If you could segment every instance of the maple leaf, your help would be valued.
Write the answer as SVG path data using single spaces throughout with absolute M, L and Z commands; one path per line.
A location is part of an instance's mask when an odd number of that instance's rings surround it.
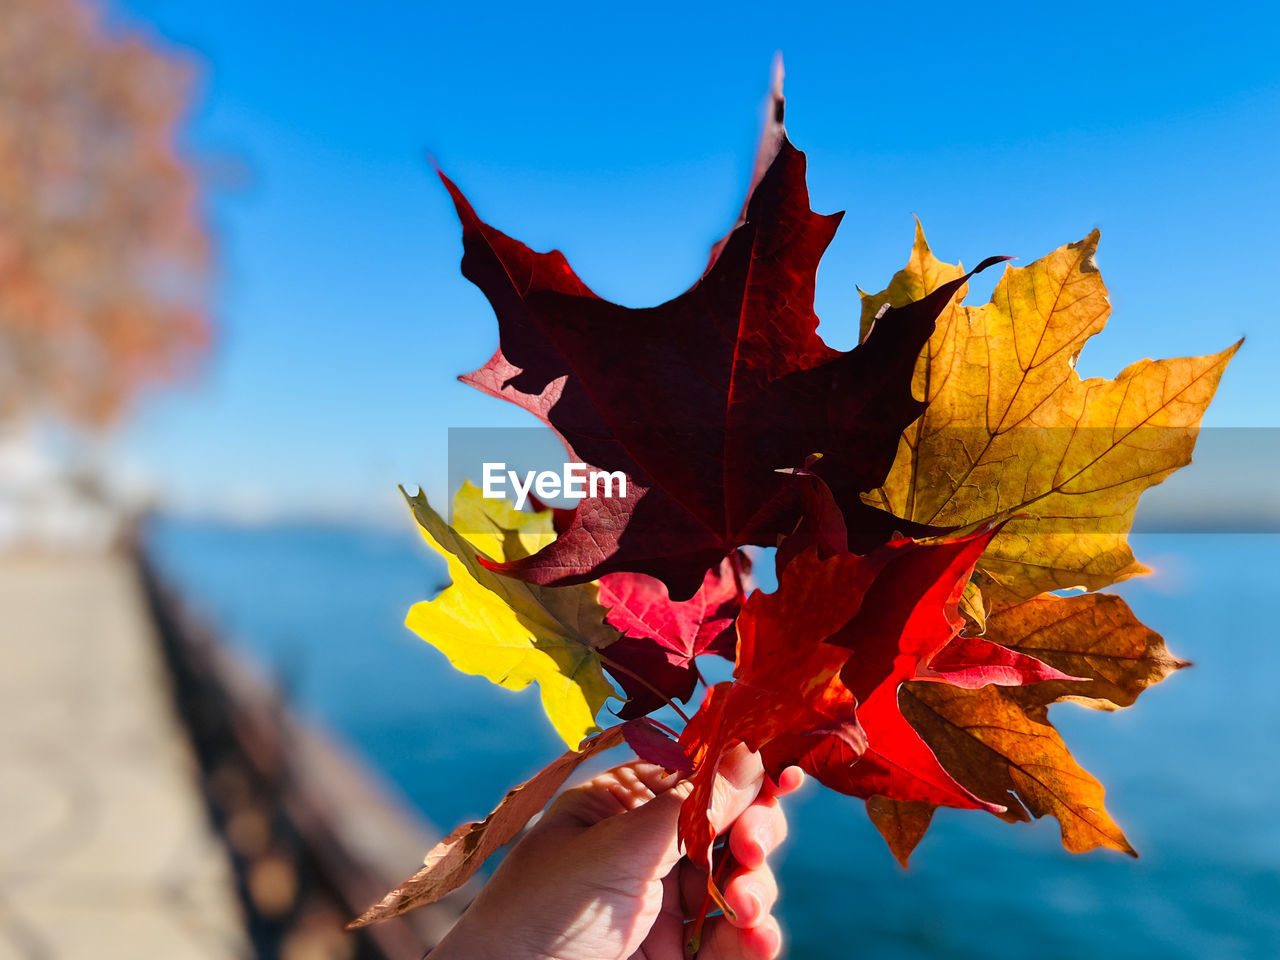
M 624 636 L 609 647 L 609 662 L 605 665 L 630 698 L 619 716 L 625 719 L 641 716 L 676 698 L 687 703 L 698 681 L 694 658 L 708 653 L 733 661 L 736 641 L 733 625 L 739 609 L 739 590 L 731 559 L 725 559 L 718 567 L 708 570 L 697 593 L 688 601 L 672 601 L 663 582 L 642 574 L 614 573 L 599 580 L 599 602 L 607 608 L 606 621 Z
M 1015 689 L 958 689 L 919 683 L 906 683 L 899 698 L 903 713 L 953 777 L 978 796 L 1008 808 L 1003 816 L 1013 822 L 1052 814 L 1060 821 L 1064 847 L 1078 853 L 1102 846 L 1133 854 L 1133 849 L 1105 809 L 1103 786 L 1076 763 L 1046 715 L 1051 702 L 1072 701 L 1108 711 L 1131 705 L 1142 690 L 1188 664 L 1170 655 L 1161 637 L 1140 623 L 1122 599 L 1111 595 L 1093 594 L 1071 597 L 1044 596 L 995 609 L 988 618 L 985 638 L 1009 651 L 1031 655 L 1083 680 L 1053 680 Z M 931 803 L 903 804 L 877 796 L 868 801 L 868 812 L 903 866 L 928 827 L 935 805 Z
M 723 754 L 741 741 L 755 751 L 784 736 L 793 745 L 829 735 L 843 743 L 855 758 L 865 749 L 866 739 L 855 717 L 856 702 L 839 675 L 849 651 L 820 642 L 855 615 L 863 595 L 878 570 L 878 561 L 845 554 L 820 561 L 815 547 L 793 560 L 781 579 L 778 594 L 753 593 L 737 620 L 739 643 L 733 681 L 715 684 L 684 730 L 679 742 L 694 762 L 693 791 L 683 804 L 680 817 L 680 836 L 691 859 L 709 868 L 714 831 L 709 815 L 714 778 Z M 824 602 L 803 604 L 785 610 L 774 599 L 786 585 L 807 583 Z M 789 764 L 778 751 L 769 755 L 773 775 Z M 774 627 L 785 618 L 789 632 Z M 757 622 L 768 622 L 767 629 L 757 630 Z
M 865 556 L 846 553 L 823 559 L 813 546 L 787 564 L 774 594 L 753 593 L 738 619 L 739 650 L 734 682 L 717 684 L 680 739 L 695 763 L 694 788 L 681 811 L 681 836 L 691 859 L 708 866 L 712 836 L 707 806 L 718 758 L 738 741 L 759 752 L 774 777 L 790 764 L 799 764 L 828 786 L 861 797 L 877 795 L 995 811 L 1003 808 L 976 795 L 950 776 L 898 709 L 898 688 L 911 679 L 972 687 L 1071 679 L 1068 675 L 1029 655 L 976 638 L 958 636 L 964 622 L 957 608 L 975 561 L 997 531 L 992 527 L 964 536 L 921 542 L 899 538 Z
M 841 676 L 858 703 L 858 719 L 867 733 L 869 748 L 853 765 L 843 745 L 826 738 L 795 760 L 831 788 L 856 797 L 878 796 L 969 808 L 999 809 L 999 802 L 985 801 L 952 778 L 906 719 L 899 706 L 899 690 L 908 680 L 975 688 L 991 684 L 1017 686 L 1072 678 L 1049 664 L 981 638 L 960 636 L 965 621 L 958 610 L 974 564 L 998 532 L 993 526 L 968 535 L 923 543 L 897 540 L 878 551 L 885 565 L 855 616 L 825 640 L 852 651 Z
M 347 929 L 355 929 L 399 915 L 409 910 L 435 902 L 470 879 L 490 855 L 513 838 L 547 803 L 570 775 L 586 760 L 623 742 L 626 724 L 610 728 L 581 743 L 576 750 L 569 750 L 528 780 L 509 791 L 501 802 L 484 820 L 459 826 L 426 854 L 422 868 L 400 884 L 348 925 Z
M 687 774 L 693 771 L 693 762 L 680 746 L 674 733 L 647 717 L 632 720 L 622 725 L 624 738 L 639 759 L 661 766 L 666 770 Z
M 1009 268 L 986 305 L 963 307 L 963 286 L 943 311 L 915 370 L 915 390 L 929 404 L 921 418 L 903 433 L 896 460 L 886 482 L 865 500 L 916 523 L 957 527 L 1011 517 L 978 564 L 992 598 L 1016 602 L 1046 591 L 1076 586 L 1094 590 L 1147 571 L 1134 558 L 1125 538 L 1141 493 L 1190 461 L 1201 418 L 1238 343 L 1214 355 L 1133 363 L 1112 380 L 1079 378 L 1074 362 L 1088 339 L 1103 329 L 1111 307 L 1094 259 L 1098 231 L 1062 248 L 1024 268 Z M 901 306 L 955 284 L 964 271 L 934 257 L 918 224 L 910 262 L 881 293 L 863 296 L 863 327 L 873 330 L 892 316 L 871 322 L 885 304 Z
M 600 651 L 618 638 L 618 633 L 604 621 L 605 611 L 597 599 L 597 588 L 589 583 L 565 589 L 552 589 L 504 577 L 483 566 L 482 559 L 501 560 L 524 556 L 554 537 L 551 513 L 523 514 L 502 501 L 482 498 L 480 491 L 468 482 L 457 494 L 454 505 L 455 529 L 444 522 L 421 493 L 407 499 L 426 542 L 446 560 L 452 584 L 433 599 L 412 606 L 405 625 L 441 651 L 460 672 L 482 676 L 508 689 L 519 690 L 536 681 L 545 711 L 555 729 L 572 749 L 597 728 L 594 719 L 607 698 L 617 695 L 602 673 Z
M 1103 786 L 1078 765 L 1041 708 L 1028 711 L 1004 691 L 991 687 L 969 690 L 937 685 L 910 684 L 902 691 L 901 710 L 951 773 L 981 797 L 998 797 L 1007 810 L 1001 815 L 1012 823 L 1051 814 L 1060 821 L 1064 846 L 1073 852 L 1083 852 L 1102 846 L 1136 855 L 1119 827 L 1105 810 Z
M 1162 637 L 1139 621 L 1123 598 L 1107 594 L 1089 594 L 1071 597 L 1040 596 L 1016 605 L 997 608 L 990 616 L 988 638 L 1010 650 L 1033 656 L 1085 680 L 1065 683 L 1049 682 L 1016 694 L 1029 707 L 1070 700 L 1096 709 L 1111 710 L 1131 706 L 1142 691 L 1190 664 L 1170 654 Z
M 498 318 L 501 347 L 488 363 L 462 380 L 530 410 L 556 431 L 576 460 L 628 477 L 626 497 L 588 497 L 555 542 L 536 554 L 494 567 L 541 584 L 573 584 L 621 571 L 649 574 L 663 581 L 676 601 L 693 596 L 707 571 L 742 544 L 774 547 L 801 519 L 801 486 L 779 470 L 800 467 L 813 454 L 825 455 L 819 474 L 830 484 L 856 532 L 860 517 L 877 518 L 856 496 L 882 483 L 894 456 L 898 435 L 921 411 L 910 384 L 916 357 L 961 279 L 909 304 L 893 308 L 859 346 L 841 354 L 820 339 L 813 306 L 816 269 L 841 217 L 813 214 L 805 183 L 805 156 L 791 145 L 782 126 L 783 97 L 777 89 L 750 193 L 737 226 L 714 249 L 704 274 L 687 292 L 658 307 L 630 310 L 599 298 L 574 274 L 560 252 L 536 253 L 481 221 L 457 187 L 441 174 L 463 224 L 463 273 L 486 294 Z

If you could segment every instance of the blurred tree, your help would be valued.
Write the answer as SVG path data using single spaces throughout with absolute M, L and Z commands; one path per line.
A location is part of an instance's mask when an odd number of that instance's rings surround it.
M 86 426 L 104 425 L 120 413 L 142 385 L 175 379 L 189 370 L 208 342 L 207 293 L 209 246 L 200 215 L 196 176 L 177 151 L 176 131 L 187 105 L 191 87 L 189 67 L 140 36 L 108 31 L 97 11 L 76 0 L 0 0 L 0 422 L 51 411 Z

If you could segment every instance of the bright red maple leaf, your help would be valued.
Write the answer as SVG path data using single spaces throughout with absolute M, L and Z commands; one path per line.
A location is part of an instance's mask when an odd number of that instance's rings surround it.
M 964 622 L 957 607 L 974 564 L 996 531 L 992 526 L 973 534 L 932 541 L 894 540 L 865 556 L 843 553 L 823 560 L 813 546 L 788 563 L 775 594 L 753 593 L 738 618 L 739 652 L 734 682 L 717 685 L 687 727 L 680 742 L 695 763 L 694 789 L 681 812 L 681 836 L 692 859 L 707 866 L 712 839 L 708 815 L 711 786 L 720 756 L 739 741 L 760 752 L 772 776 L 791 764 L 799 764 L 823 783 L 845 793 L 999 811 L 954 781 L 903 717 L 897 702 L 898 688 L 907 680 L 930 680 L 972 688 L 990 683 L 1013 685 L 1072 678 L 1035 659 L 981 639 L 958 636 Z
M 824 455 L 819 475 L 830 485 L 854 530 L 873 520 L 887 534 L 885 517 L 863 505 L 856 494 L 881 484 L 892 463 L 900 434 L 922 411 L 910 388 L 916 359 L 933 330 L 934 320 L 966 278 L 957 279 L 875 325 L 861 345 L 841 354 L 819 338 L 813 304 L 817 265 L 834 234 L 841 215 L 819 216 L 809 208 L 804 155 L 791 145 L 782 126 L 782 96 L 777 91 L 755 178 L 739 223 L 714 249 L 704 274 L 686 293 L 656 308 L 628 309 L 599 298 L 575 275 L 560 252 L 539 254 L 482 222 L 454 183 L 443 177 L 463 225 L 463 274 L 483 290 L 498 317 L 501 347 L 488 363 L 462 380 L 527 408 L 555 429 L 577 461 L 628 475 L 627 497 L 586 498 L 558 539 L 536 554 L 492 568 L 539 584 L 566 585 L 621 571 L 645 573 L 663 581 L 676 601 L 696 593 L 706 571 L 742 544 L 772 545 L 795 529 L 801 517 L 801 484 L 779 471 L 800 467 L 813 454 Z
M 933 681 L 973 689 L 989 684 L 1017 686 L 1049 680 L 1075 679 L 1034 658 L 980 638 L 959 636 L 965 622 L 957 609 L 974 566 L 998 528 L 990 527 L 966 536 L 926 543 L 894 540 L 876 553 L 887 558 L 875 588 L 867 594 L 856 616 L 825 641 L 851 651 L 841 677 L 859 703 L 858 716 L 867 732 L 870 747 L 851 767 L 840 743 L 827 740 L 795 760 L 829 787 L 859 797 L 882 796 L 898 800 L 924 800 L 941 805 L 998 810 L 954 781 L 903 715 L 898 702 L 899 687 L 909 680 Z M 802 581 L 793 580 L 798 590 L 791 603 L 804 603 L 809 590 Z
M 845 562 L 853 555 L 843 554 L 821 562 L 814 547 L 797 559 L 791 566 L 813 578 L 814 589 L 825 601 L 787 609 L 787 630 L 756 630 L 762 610 L 768 614 L 771 594 L 753 593 L 737 618 L 738 646 L 734 680 L 711 687 L 703 704 L 684 729 L 679 742 L 695 763 L 694 790 L 681 809 L 680 832 L 687 854 L 696 862 L 708 867 L 713 836 L 709 815 L 712 786 L 722 755 L 740 741 L 757 751 L 778 740 L 790 741 L 798 754 L 814 742 L 831 738 L 843 742 L 854 757 L 866 747 L 866 739 L 855 715 L 856 702 L 839 675 L 849 655 L 848 650 L 822 642 L 856 614 L 863 593 L 874 579 L 878 561 L 869 558 L 855 567 Z M 769 770 L 775 776 L 789 763 L 784 759 Z

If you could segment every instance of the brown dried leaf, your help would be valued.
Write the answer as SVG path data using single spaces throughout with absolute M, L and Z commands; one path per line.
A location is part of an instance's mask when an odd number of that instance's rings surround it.
M 1141 691 L 1190 664 L 1170 654 L 1161 636 L 1141 623 L 1121 597 L 1103 594 L 1089 594 L 1064 598 L 1048 595 L 994 611 L 987 620 L 987 639 L 1043 661 L 1072 676 L 1089 677 L 1087 683 L 1050 681 L 1020 690 L 1015 698 L 1029 708 L 1066 700 L 1078 702 L 1096 709 L 1111 710 L 1132 705 Z
M 615 726 L 581 743 L 580 751 L 568 751 L 527 781 L 509 791 L 499 805 L 483 821 L 460 825 L 426 855 L 423 868 L 399 885 L 347 926 L 354 929 L 399 915 L 409 910 L 435 902 L 470 879 L 490 855 L 514 837 L 546 804 L 574 770 L 589 758 L 622 742 L 622 726 Z
M 1009 808 L 1004 818 L 1011 822 L 1050 815 L 1060 820 L 1063 845 L 1072 852 L 1084 852 L 1101 846 L 1137 855 L 1103 806 L 1104 787 L 1075 762 L 1055 729 L 1049 724 L 1044 706 L 1029 710 L 1001 689 L 991 686 L 970 691 L 946 685 L 915 682 L 905 685 L 899 699 L 904 713 L 952 776 L 978 796 Z
M 886 841 L 891 851 L 902 867 L 907 868 L 909 857 L 927 831 L 936 807 L 928 802 L 918 801 L 896 801 L 878 796 L 867 800 L 866 804 L 869 817 Z

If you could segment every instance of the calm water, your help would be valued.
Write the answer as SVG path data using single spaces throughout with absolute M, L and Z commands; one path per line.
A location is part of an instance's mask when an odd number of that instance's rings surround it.
M 1164 634 L 1174 652 L 1197 663 L 1150 691 L 1130 710 L 1106 715 L 1067 704 L 1053 708 L 1053 718 L 1081 763 L 1108 785 L 1108 806 L 1143 856 L 1137 861 L 1107 852 L 1070 856 L 1059 847 L 1056 820 L 1012 827 L 984 814 L 941 811 L 907 872 L 897 867 L 856 801 L 811 787 L 791 805 L 792 838 L 781 861 L 782 911 L 794 958 L 876 958 L 1018 960 L 1025 958 L 1266 958 L 1280 957 L 1280 746 L 1280 699 L 1276 693 L 1280 656 L 1274 613 L 1280 567 L 1280 535 L 1135 535 L 1135 551 L 1158 575 L 1120 588 L 1143 621 Z M 416 538 L 307 527 L 247 530 L 165 522 L 153 530 L 152 547 L 164 570 L 198 608 L 288 690 L 295 703 L 361 749 L 436 825 L 445 828 L 482 815 L 513 785 L 563 749 L 542 717 L 535 692 L 513 694 L 452 672 L 443 657 L 402 628 L 404 611 L 439 585 L 443 573 Z

